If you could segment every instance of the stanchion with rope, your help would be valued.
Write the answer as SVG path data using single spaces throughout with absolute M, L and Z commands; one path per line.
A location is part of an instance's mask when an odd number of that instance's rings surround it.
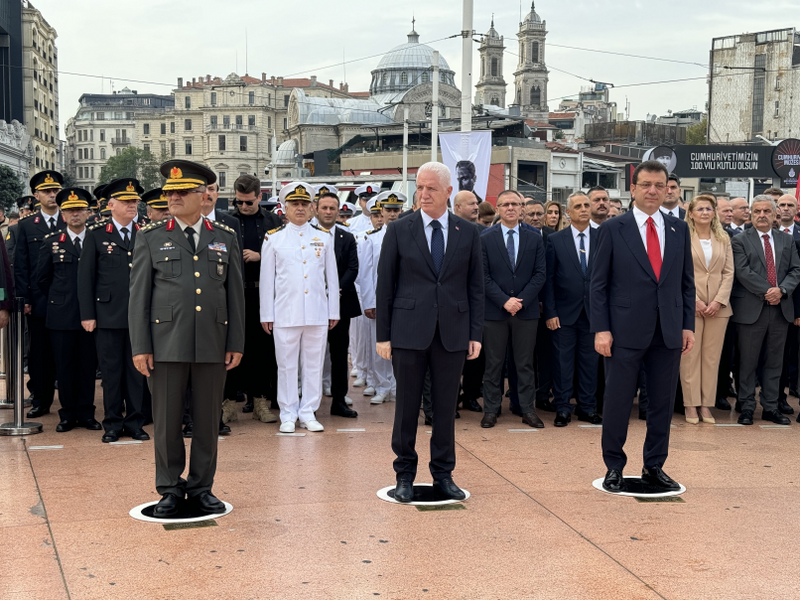
M 7 398 L 13 400 L 14 416 L 14 422 L 0 424 L 0 434 L 9 436 L 35 434 L 42 432 L 42 423 L 24 422 L 24 375 L 23 371 L 24 335 L 24 298 L 15 298 L 14 305 L 8 325 L 9 332 L 7 348 L 9 359 L 9 367 L 6 371 Z
M 7 327 L 0 333 L 0 366 L 2 369 L 0 376 L 5 382 L 5 397 L 0 399 L 0 409 L 7 408 L 9 409 L 14 407 L 13 400 L 11 374 L 11 364 L 9 348 L 11 347 L 8 339 L 10 336 L 12 315 L 10 316 L 9 323 Z

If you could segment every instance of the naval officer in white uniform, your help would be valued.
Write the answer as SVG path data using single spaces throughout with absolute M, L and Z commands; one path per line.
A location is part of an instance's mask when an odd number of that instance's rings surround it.
M 309 219 L 314 189 L 304 182 L 294 182 L 281 188 L 280 199 L 286 210 L 287 223 L 281 227 L 270 231 L 265 236 L 261 253 L 260 308 L 262 327 L 275 337 L 276 357 L 278 368 L 278 400 L 281 421 L 280 432 L 294 433 L 296 421 L 309 431 L 323 431 L 323 426 L 317 421 L 314 413 L 320 407 L 322 370 L 328 330 L 334 327 L 339 319 L 339 289 L 333 237 L 328 230 L 309 224 Z M 302 402 L 298 392 L 298 363 L 302 370 Z

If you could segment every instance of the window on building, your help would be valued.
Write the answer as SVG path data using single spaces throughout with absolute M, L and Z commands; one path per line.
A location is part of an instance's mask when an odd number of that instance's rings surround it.
M 776 118 L 779 117 L 779 101 L 775 101 L 774 117 Z
M 90 130 L 89 131 L 89 141 L 93 141 L 93 129 L 92 129 Z
M 161 135 L 165 135 L 166 133 L 166 125 L 165 123 L 161 123 L 160 126 L 160 131 Z
M 185 141 L 185 154 L 187 155 L 191 155 L 192 153 L 192 143 L 190 140 L 186 140 L 188 141 Z
M 226 149 L 226 136 L 224 135 L 219 135 L 218 140 L 219 150 L 221 151 L 225 151 Z
M 134 118 L 134 113 L 132 112 L 126 112 L 126 120 L 132 121 Z
M 170 122 L 170 133 L 175 133 L 175 122 L 173 121 L 174 122 Z
M 480 61 L 481 67 L 481 77 L 484 77 L 485 73 L 485 58 L 481 57 L 481 63 Z
M 223 127 L 226 129 L 230 128 L 230 116 L 228 115 L 223 115 Z
M 105 130 L 100 129 L 100 141 L 102 142 L 106 141 L 105 138 Z
M 428 83 L 430 78 L 429 79 L 429 75 L 427 71 L 426 71 L 422 73 L 421 80 L 422 83 Z
M 94 166 L 90 167 L 90 178 L 93 179 L 94 179 L 95 175 L 94 174 Z
M 115 112 L 114 115 L 114 119 L 117 120 L 122 120 L 122 112 Z
M 101 148 L 100 151 L 100 158 L 101 160 L 105 160 L 106 158 L 106 150 L 105 148 Z
M 150 126 L 148 123 L 144 123 L 146 124 L 143 124 L 143 134 L 145 135 L 149 135 L 150 133 Z
M 90 160 L 93 160 L 94 158 L 94 149 L 92 148 L 89 149 L 90 157 L 89 155 Z
M 83 177 L 83 167 L 78 166 L 78 175 L 79 179 L 82 179 Z M 39 160 L 37 157 L 37 165 L 38 167 L 38 162 Z
M 176 143 L 172 142 L 170 144 L 170 154 L 173 158 L 174 157 L 176 153 L 175 144 Z
M 100 112 L 96 113 L 96 120 L 105 120 L 105 113 L 103 112 Z
M 498 75 L 498 59 L 496 58 L 492 58 L 491 61 L 491 76 L 493 77 L 497 77 Z
M 290 95 L 284 95 L 284 107 L 288 107 Z
M 248 125 L 251 129 L 255 128 L 256 123 L 256 119 L 255 115 L 248 115 Z
M 400 83 L 403 84 L 403 85 L 408 83 L 408 76 L 406 72 L 402 72 L 400 78 Z
M 248 140 L 247 136 L 240 136 L 240 151 L 247 151 L 247 140 Z
M 185 107 L 186 109 L 190 109 L 191 107 L 191 97 L 187 96 L 185 98 Z
M 218 173 L 218 182 L 219 188 L 223 188 L 226 187 L 226 172 L 222 171 Z
M 283 120 L 283 129 L 286 130 L 288 129 L 288 120 L 289 119 L 285 118 Z
M 536 86 L 531 88 L 530 93 L 530 104 L 535 107 L 539 107 L 541 100 L 541 92 L 540 87 Z
M 497 97 L 493 97 L 491 101 L 491 104 L 494 106 L 499 106 L 499 100 Z
M 531 54 L 530 58 L 531 62 L 535 63 L 539 63 L 539 42 L 531 42 Z
M 143 147 L 144 152 L 149 153 L 150 153 L 150 144 L 144 144 Z
M 215 92 L 211 92 L 210 97 L 210 102 L 212 106 L 216 105 L 217 103 L 217 93 Z
M 115 155 L 119 155 L 121 151 L 121 149 L 120 148 L 116 148 L 115 153 Z
M 214 128 L 216 128 L 218 123 L 218 119 L 217 115 L 214 115 L 210 116 L 210 125 Z
M 766 54 L 756 54 L 754 61 L 754 72 L 752 102 L 751 133 L 753 136 L 763 131 L 765 84 L 765 75 Z
M 78 158 L 79 160 L 83 160 L 83 149 L 78 148 Z M 404 126 L 405 128 L 405 125 Z
M 253 104 L 255 103 L 255 95 L 254 91 L 250 91 L 248 94 L 248 103 L 252 105 Z
M 271 124 L 271 116 L 268 116 L 268 121 L 267 125 L 269 129 L 270 128 L 272 127 Z
M 775 79 L 775 90 L 780 90 L 781 88 L 781 78 L 779 74 Z
M 240 114 L 235 117 L 235 121 L 236 127 L 237 129 L 241 129 L 243 124 L 243 118 Z
M 192 120 L 190 119 L 185 119 L 184 127 L 185 131 L 191 131 L 192 129 Z

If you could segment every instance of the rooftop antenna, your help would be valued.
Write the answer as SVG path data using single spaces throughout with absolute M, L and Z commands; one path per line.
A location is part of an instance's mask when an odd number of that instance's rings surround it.
M 245 29 L 246 47 L 246 61 L 245 72 L 246 76 L 249 72 L 248 67 L 248 41 L 247 28 Z
M 520 0 L 519 9 L 520 19 L 519 17 L 520 25 L 522 22 L 522 0 Z

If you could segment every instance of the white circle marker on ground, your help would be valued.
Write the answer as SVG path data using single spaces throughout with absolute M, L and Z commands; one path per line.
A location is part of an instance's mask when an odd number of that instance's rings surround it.
M 669 491 L 650 493 L 624 491 L 620 492 L 611 492 L 603 488 L 604 477 L 600 477 L 592 482 L 593 487 L 598 490 L 607 494 L 618 496 L 645 498 L 663 498 L 667 497 L 678 496 L 686 492 L 686 487 L 680 484 L 680 490 L 674 491 Z M 624 476 L 624 480 L 635 480 L 641 482 L 641 478 L 634 476 Z
M 137 506 L 130 510 L 129 515 L 135 519 L 146 522 L 166 524 L 175 523 L 192 523 L 210 520 L 225 516 L 231 513 L 233 509 L 231 503 L 223 502 L 226 509 L 224 513 L 205 515 L 189 518 L 175 518 L 171 519 L 150 517 L 142 513 L 143 510 L 158 503 L 158 501 L 153 501 Z
M 389 495 L 389 492 L 394 492 L 396 485 L 392 485 L 382 489 L 377 492 L 377 496 L 384 501 L 400 505 L 419 506 L 438 506 L 459 503 L 464 501 L 462 500 L 449 499 L 430 501 L 416 500 L 406 503 L 399 502 Z M 413 483 L 415 497 L 423 496 L 426 497 L 432 497 L 433 493 L 433 483 Z M 466 490 L 462 488 L 467 500 L 471 494 Z M 421 490 L 418 488 L 429 488 Z

